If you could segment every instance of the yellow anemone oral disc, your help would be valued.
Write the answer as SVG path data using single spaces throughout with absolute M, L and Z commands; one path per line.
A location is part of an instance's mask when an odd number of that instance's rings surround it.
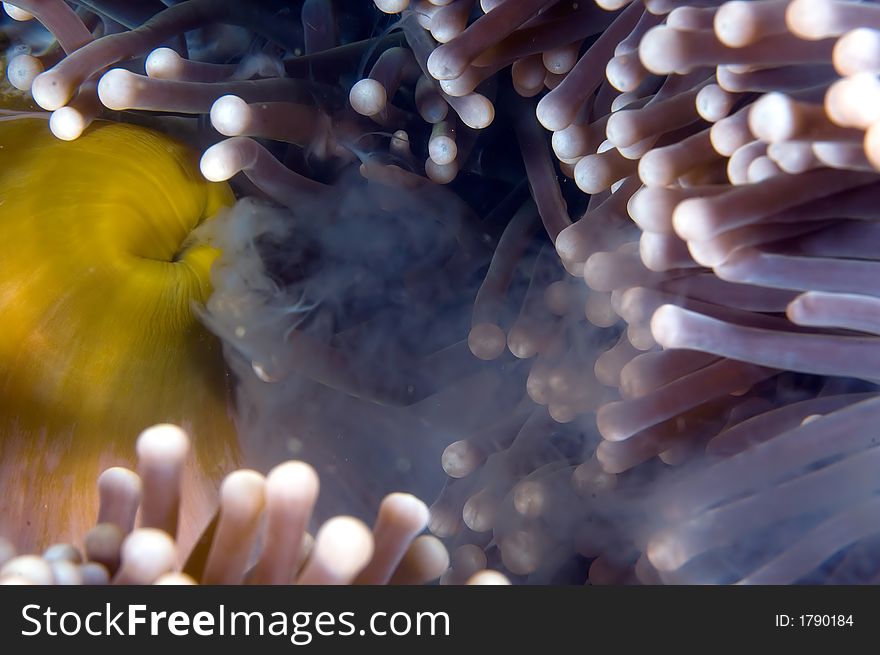
M 132 465 L 135 438 L 144 427 L 161 422 L 179 423 L 192 434 L 201 475 L 213 478 L 235 454 L 235 434 L 228 412 L 226 372 L 219 343 L 198 322 L 193 309 L 210 295 L 209 270 L 219 251 L 189 239 L 193 229 L 234 200 L 227 185 L 207 183 L 198 172 L 197 158 L 185 147 L 156 132 L 124 124 L 96 123 L 78 140 L 64 143 L 52 136 L 44 119 L 20 117 L 0 120 L 0 533 L 23 547 L 39 547 L 61 539 L 79 538 L 97 514 L 96 477 L 109 465 Z

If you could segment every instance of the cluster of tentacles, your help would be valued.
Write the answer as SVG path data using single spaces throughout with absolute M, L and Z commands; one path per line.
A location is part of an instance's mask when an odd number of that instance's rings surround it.
M 449 479 L 432 508 L 428 528 L 452 547 L 445 581 L 459 584 L 487 566 L 526 582 L 867 582 L 880 574 L 875 493 L 880 366 L 877 264 L 880 149 L 880 9 L 871 3 L 818 0 L 676 3 L 663 0 L 565 2 L 550 0 L 374 0 L 386 17 L 370 23 L 382 36 L 356 34 L 339 3 L 305 0 L 297 17 L 288 3 L 187 0 L 181 3 L 21 1 L 8 8 L 15 18 L 37 17 L 56 42 L 10 60 L 7 75 L 47 112 L 55 135 L 74 140 L 100 112 L 125 112 L 121 119 L 161 123 L 203 149 L 201 172 L 212 181 L 235 179 L 239 195 L 252 195 L 204 236 L 223 250 L 203 320 L 223 338 L 252 432 L 269 432 L 279 423 L 315 426 L 316 432 L 422 430 L 433 435 L 395 459 L 400 439 L 382 448 L 346 443 L 354 463 L 323 452 L 319 471 L 361 470 L 372 456 L 419 478 L 418 456 L 439 459 Z M 291 403 L 264 403 L 256 382 L 287 386 Z M 212 41 L 207 24 L 237 25 Z M 364 491 L 351 475 L 352 496 Z
M 495 105 L 516 106 L 514 122 L 536 207 L 568 277 L 538 267 L 516 319 L 482 314 L 471 333 L 472 351 L 486 359 L 500 355 L 505 344 L 516 358 L 534 359 L 526 389 L 540 409 L 449 447 L 444 463 L 453 480 L 435 508 L 444 519 L 440 533 L 457 533 L 473 562 L 497 552 L 506 571 L 542 581 L 575 553 L 590 559 L 590 582 L 865 582 L 876 576 L 874 472 L 876 356 L 876 184 L 873 101 L 878 61 L 877 8 L 865 3 L 814 1 L 704 2 L 695 7 L 649 0 L 634 3 L 481 3 L 483 13 L 470 23 L 452 21 L 468 2 L 416 3 L 410 10 L 439 43 L 424 59 L 424 71 L 449 96 L 476 94 L 498 70 L 510 66 L 511 85 L 521 97 L 541 96 L 537 104 L 504 95 Z M 546 451 L 564 423 L 602 435 L 583 462 L 573 453 Z M 511 219 L 499 246 L 524 239 L 522 223 Z M 590 198 L 577 214 L 566 177 Z M 524 249 L 496 253 L 512 271 Z M 533 119 L 552 133 L 553 158 Z M 424 35 L 409 38 L 418 61 Z M 490 273 L 482 290 L 499 290 Z
M 156 425 L 140 435 L 137 442 L 138 472 L 119 467 L 108 469 L 98 479 L 101 500 L 96 525 L 84 536 L 82 550 L 75 544 L 55 543 L 39 555 L 16 555 L 10 543 L 0 540 L 0 584 L 292 584 L 422 584 L 437 578 L 448 566 L 447 550 L 435 536 L 418 536 L 428 520 L 427 506 L 409 494 L 391 494 L 384 499 L 372 530 L 354 517 L 339 516 L 325 522 L 313 537 L 307 530 L 320 485 L 313 467 L 294 460 L 275 466 L 266 477 L 255 471 L 242 469 L 227 475 L 220 488 L 219 511 L 194 547 L 188 552 L 175 540 L 181 507 L 189 501 L 181 495 L 181 476 L 189 450 L 189 436 L 174 425 Z M 475 577 L 473 584 L 496 583 L 496 578 L 486 574 Z

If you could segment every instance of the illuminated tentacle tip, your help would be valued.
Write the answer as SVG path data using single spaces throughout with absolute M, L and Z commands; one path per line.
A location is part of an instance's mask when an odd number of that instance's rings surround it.
M 496 521 L 498 510 L 498 502 L 485 490 L 476 493 L 469 497 L 462 508 L 461 517 L 465 525 L 474 532 L 486 532 L 492 529 Z
M 244 469 L 235 471 L 226 477 L 221 485 L 220 494 L 220 517 L 205 567 L 203 579 L 206 584 L 238 584 L 242 580 L 253 545 L 260 516 L 265 505 L 265 479 L 259 472 Z
M 299 584 L 349 584 L 372 558 L 374 550 L 373 538 L 370 530 L 364 523 L 352 517 L 342 516 L 330 519 L 318 530 L 309 560 L 298 580 Z
M 446 447 L 441 456 L 441 465 L 446 474 L 454 478 L 460 478 L 465 477 L 477 469 L 484 460 L 485 457 L 479 450 L 466 440 L 461 440 L 453 443 Z
M 124 69 L 117 68 L 109 71 L 100 78 L 98 85 L 98 95 L 102 104 L 109 109 L 119 111 L 132 108 L 135 104 L 138 87 L 141 83 L 142 76 L 136 74 Z
M 493 103 L 486 97 L 478 93 L 472 93 L 457 99 L 453 106 L 461 121 L 470 128 L 478 130 L 487 128 L 494 121 L 495 115 L 495 109 Z
M 265 478 L 258 472 L 246 469 L 242 469 L 233 472 L 226 476 L 221 485 L 220 492 L 220 503 L 224 517 L 236 520 L 243 517 L 249 517 L 257 514 L 262 510 L 265 500 Z
M 0 568 L 0 581 L 4 581 L 17 578 L 25 581 L 24 584 L 29 584 L 48 585 L 53 584 L 53 575 L 50 565 L 42 558 L 36 555 L 22 555 L 11 559 Z
M 49 127 L 52 133 L 59 139 L 66 141 L 73 141 L 80 137 L 87 127 L 91 124 L 91 120 L 76 108 L 70 106 L 65 106 L 51 113 L 49 123 Z
M 615 11 L 620 9 L 630 4 L 633 0 L 595 0 L 597 6 L 609 11 Z
M 387 101 L 387 93 L 385 87 L 379 82 L 370 78 L 366 78 L 359 81 L 353 85 L 349 95 L 349 100 L 352 107 L 356 112 L 364 116 L 373 116 L 379 113 L 386 107 Z
M 641 65 L 637 53 L 627 52 L 615 56 L 609 60 L 606 66 L 606 78 L 611 86 L 625 94 L 635 92 L 647 76 L 647 70 Z M 628 103 L 626 96 L 620 95 L 612 106 L 612 111 L 618 107 Z
M 417 534 L 423 530 L 427 525 L 430 515 L 429 509 L 425 503 L 410 493 L 395 492 L 386 496 L 382 501 L 379 511 L 379 521 L 387 520 L 409 532 Z
M 98 523 L 113 523 L 127 533 L 133 529 L 135 519 L 142 496 L 142 485 L 140 477 L 134 472 L 121 467 L 113 467 L 104 471 L 98 478 L 99 506 Z
M 169 424 L 160 424 L 147 429 L 137 438 L 136 449 L 138 457 L 138 471 L 144 487 L 141 511 L 141 523 L 144 527 L 159 528 L 172 535 L 176 534 L 180 497 L 181 478 L 190 443 L 188 435 L 179 427 Z
M 200 170 L 206 179 L 213 182 L 219 182 L 228 180 L 253 164 L 253 158 L 248 156 L 251 148 L 244 147 L 249 140 L 245 137 L 233 137 L 212 146 L 205 151 L 200 161 Z
M 28 54 L 21 54 L 10 59 L 7 66 L 7 78 L 12 86 L 17 89 L 23 91 L 28 91 L 31 89 L 34 79 L 39 75 L 44 72 L 44 65 L 38 58 Z
M 503 330 L 499 326 L 489 323 L 480 323 L 472 327 L 468 335 L 468 345 L 473 355 L 480 359 L 487 361 L 496 359 L 503 353 L 506 346 L 506 336 Z
M 183 59 L 177 52 L 170 48 L 162 47 L 154 50 L 149 54 L 145 62 L 145 71 L 148 76 L 155 79 L 169 79 L 173 80 L 178 79 L 183 68 L 182 64 Z
M 749 110 L 748 119 L 749 129 L 755 137 L 767 143 L 775 143 L 791 139 L 798 133 L 801 128 L 799 121 L 800 117 L 791 99 L 783 93 L 774 92 L 766 94 L 753 104 Z
M 384 498 L 380 506 L 378 516 L 373 528 L 374 551 L 371 560 L 358 576 L 355 582 L 359 584 L 387 584 L 405 555 L 413 539 L 426 527 L 429 517 L 429 510 L 423 502 L 411 494 L 397 492 L 390 494 Z
M 720 42 L 731 48 L 740 48 L 748 46 L 766 36 L 772 25 L 783 20 L 784 4 L 776 6 L 772 3 L 754 3 L 742 1 L 732 1 L 723 3 L 715 13 L 713 24 L 715 34 Z
M 161 576 L 171 571 L 175 567 L 177 556 L 175 541 L 164 531 L 152 528 L 141 528 L 131 533 L 122 544 L 120 569 L 114 580 L 114 584 L 151 584 Z
M 289 461 L 278 465 L 269 472 L 265 482 L 266 524 L 266 535 L 264 549 L 259 561 L 248 575 L 248 582 L 258 584 L 287 584 L 305 556 L 302 545 L 306 526 L 312 513 L 319 491 L 319 477 L 310 465 L 299 461 Z
M 304 501 L 312 502 L 317 496 L 319 491 L 319 476 L 309 464 L 299 461 L 289 461 L 278 465 L 271 470 L 266 478 L 266 494 L 268 503 L 281 502 L 298 503 Z
M 703 198 L 690 198 L 680 202 L 675 208 L 672 215 L 672 225 L 677 235 L 685 241 L 705 241 L 716 235 L 711 225 L 711 221 L 718 212 L 714 212 L 710 202 Z
M 875 75 L 868 73 L 859 73 L 834 82 L 828 89 L 824 99 L 825 111 L 831 121 L 841 126 L 862 129 L 867 129 L 872 124 L 880 119 L 880 110 L 878 110 L 878 98 L 880 98 L 880 83 Z
M 819 40 L 831 35 L 827 33 L 837 23 L 835 2 L 831 0 L 793 0 L 787 7 L 785 15 L 786 24 L 789 30 L 801 39 L 812 40 Z
M 659 571 L 663 572 L 674 571 L 678 569 L 687 562 L 688 558 L 677 539 L 673 535 L 661 534 L 651 539 L 647 548 L 647 556 L 651 564 Z
M 728 92 L 716 84 L 709 84 L 701 89 L 698 93 L 696 99 L 696 109 L 700 117 L 709 122 L 715 123 L 728 116 L 734 107 L 739 97 L 737 94 Z
M 651 318 L 650 325 L 650 330 L 653 337 L 657 344 L 665 348 L 686 347 L 681 343 L 683 339 L 681 322 L 682 312 L 681 308 L 674 305 L 667 304 L 661 306 L 655 310 Z
M 216 130 L 225 136 L 237 136 L 243 134 L 244 130 L 250 119 L 251 111 L 247 103 L 240 97 L 233 95 L 226 95 L 215 101 L 210 110 L 210 117 L 212 125 Z
M 500 572 L 489 570 L 484 570 L 476 573 L 467 580 L 466 585 L 470 586 L 483 585 L 510 585 L 511 583 L 509 579 Z
M 157 578 L 153 584 L 158 585 L 180 585 L 187 586 L 196 585 L 199 583 L 190 576 L 184 573 L 178 572 L 172 572 L 161 575 L 159 578 Z
M 29 21 L 34 19 L 34 15 L 27 11 L 22 9 L 11 3 L 4 2 L 3 7 L 7 15 L 14 20 L 19 21 Z
M 646 69 L 655 74 L 662 75 L 685 72 L 688 63 L 689 55 L 684 44 L 679 31 L 664 25 L 654 27 L 646 33 L 641 42 L 638 50 L 641 63 Z
M 520 325 L 514 325 L 511 329 L 507 336 L 508 347 L 512 354 L 519 359 L 528 359 L 535 356 L 538 352 L 536 342 L 528 328 Z
M 440 165 L 451 164 L 458 155 L 458 147 L 455 142 L 454 132 L 452 135 L 444 132 L 444 123 L 440 122 L 435 125 L 431 139 L 428 143 L 428 154 L 433 162 Z
M 31 86 L 31 93 L 35 102 L 46 111 L 54 111 L 64 106 L 74 94 L 74 90 L 63 76 L 51 69 L 35 77 Z
M 621 156 L 619 151 L 613 148 L 607 142 L 599 147 L 598 154 L 583 156 L 574 167 L 575 182 L 580 190 L 588 194 L 597 194 L 610 188 L 618 181 L 635 171 L 638 164 Z
M 843 76 L 849 76 L 861 73 L 880 73 L 880 31 L 868 28 L 856 28 L 838 39 L 835 44 L 832 56 L 832 61 L 837 72 Z
M 173 463 L 181 465 L 186 458 L 190 447 L 190 441 L 186 432 L 176 425 L 170 424 L 159 424 L 146 429 L 139 436 L 136 443 L 136 452 L 140 463 L 147 464 L 160 464 Z
M 403 12 L 410 4 L 409 0 L 374 0 L 375 6 L 382 12 L 390 14 L 395 14 Z

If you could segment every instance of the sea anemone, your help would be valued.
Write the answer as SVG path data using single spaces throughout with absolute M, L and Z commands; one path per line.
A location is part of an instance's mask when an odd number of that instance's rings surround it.
M 442 544 L 433 536 L 416 537 L 428 521 L 427 506 L 409 494 L 391 494 L 383 500 L 372 530 L 354 517 L 337 516 L 324 523 L 313 538 L 306 530 L 318 493 L 318 479 L 314 469 L 300 461 L 280 463 L 264 477 L 256 471 L 243 469 L 228 473 L 220 488 L 218 513 L 190 552 L 174 539 L 178 531 L 178 515 L 191 499 L 181 497 L 181 477 L 190 446 L 188 435 L 175 425 L 150 426 L 137 440 L 138 472 L 118 467 L 105 470 L 97 481 L 101 496 L 97 524 L 84 535 L 84 550 L 72 544 L 55 543 L 40 555 L 15 555 L 10 543 L 0 541 L 0 583 L 75 584 L 290 584 L 420 584 L 438 577 L 447 566 L 448 558 Z
M 445 582 L 459 583 L 489 567 L 519 582 L 845 582 L 874 580 L 873 417 L 878 376 L 873 202 L 878 169 L 876 6 L 831 0 L 675 3 L 659 0 L 581 2 L 376 0 L 377 12 L 307 0 L 296 15 L 287 3 L 201 0 L 162 4 L 22 2 L 11 11 L 18 20 L 33 14 L 53 35 L 49 45 L 22 31 L 33 52 L 9 62 L 9 76 L 49 113 L 52 132 L 77 144 L 106 129 L 97 116 L 152 124 L 201 150 L 200 174 L 215 183 L 231 181 L 239 202 L 195 230 L 192 242 L 216 254 L 208 288 L 193 313 L 220 340 L 234 391 L 234 413 L 245 460 L 264 471 L 295 454 L 333 481 L 314 509 L 320 521 L 339 512 L 372 517 L 386 493 L 402 489 L 432 503 L 429 526 L 452 550 Z M 33 250 L 16 271 L 33 278 Z M 247 499 L 247 479 L 234 494 Z

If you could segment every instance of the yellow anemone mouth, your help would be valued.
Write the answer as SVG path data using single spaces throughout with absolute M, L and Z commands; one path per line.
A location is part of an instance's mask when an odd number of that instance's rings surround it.
M 58 511 L 69 515 L 80 502 L 92 521 L 94 477 L 104 464 L 128 461 L 137 432 L 156 422 L 177 422 L 192 431 L 201 468 L 217 469 L 234 448 L 234 431 L 228 417 L 226 374 L 219 343 L 198 322 L 193 309 L 210 295 L 209 271 L 219 251 L 189 238 L 195 228 L 233 200 L 229 186 L 207 182 L 199 175 L 196 157 L 184 146 L 150 130 L 123 124 L 97 123 L 78 140 L 66 143 L 52 137 L 45 120 L 32 117 L 0 120 L 0 391 L 0 492 L 0 533 L 30 525 L 28 540 L 38 542 L 66 526 Z M 72 484 L 69 507 L 53 511 L 49 503 L 58 504 L 58 486 Z M 38 508 L 44 519 L 32 516 Z

